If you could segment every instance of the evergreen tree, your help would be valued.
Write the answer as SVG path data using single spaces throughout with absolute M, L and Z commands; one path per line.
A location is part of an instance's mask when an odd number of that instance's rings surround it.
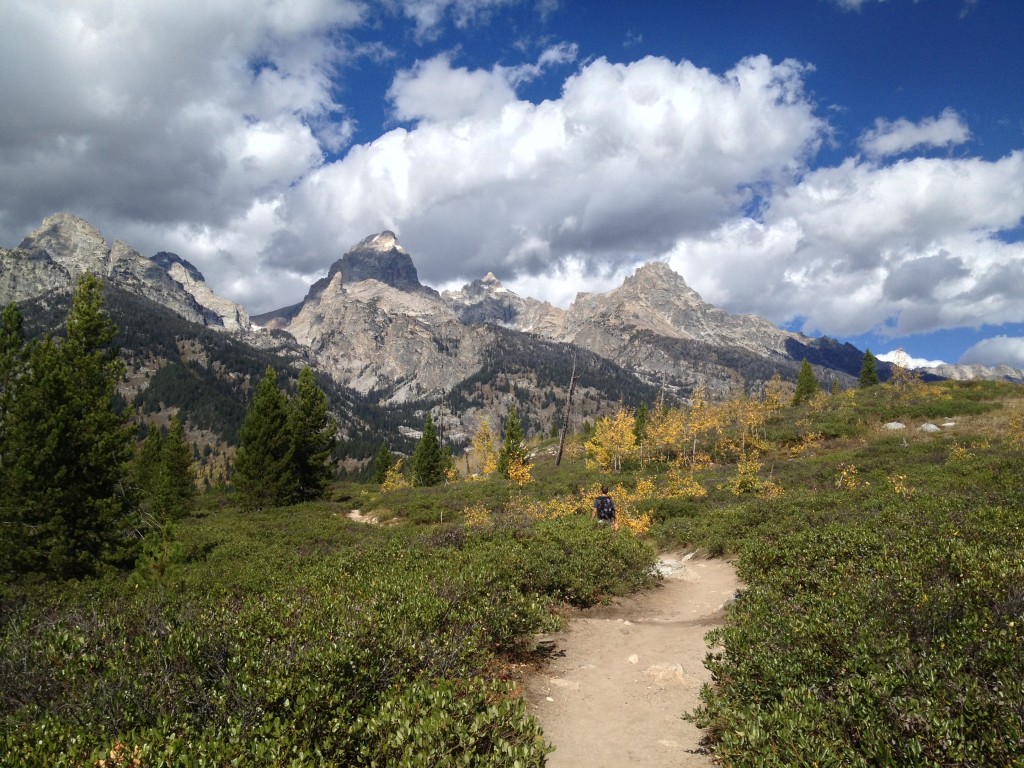
M 877 363 L 876 359 L 869 349 L 866 351 L 862 361 L 862 365 L 859 377 L 859 388 L 866 388 L 880 384 L 877 368 Z
M 792 401 L 793 405 L 797 405 L 810 399 L 819 391 L 819 384 L 815 376 L 812 367 L 805 357 L 801 366 L 796 385 L 796 389 Z
M 650 416 L 649 409 L 646 403 L 641 403 L 634 415 L 634 435 L 635 441 L 638 445 L 642 443 L 646 436 L 646 426 Z
M 13 447 L 7 439 L 8 414 L 16 401 L 16 389 L 23 375 L 26 358 L 26 346 L 23 333 L 23 318 L 16 304 L 12 302 L 5 308 L 0 325 L 0 531 L 5 531 L 0 537 L 0 563 L 13 564 L 18 553 L 19 537 L 12 535 L 18 521 L 14 512 L 17 502 L 9 493 L 10 480 L 6 475 L 12 459 L 11 451 Z M 0 576 L 7 569 L 0 564 Z
M 12 302 L 4 310 L 0 324 L 0 452 L 5 444 L 5 438 L 7 415 L 15 400 L 15 390 L 22 375 L 27 357 L 27 348 L 25 342 L 23 328 L 23 317 L 16 304 Z M 0 453 L 0 473 L 5 464 L 2 453 Z
M 445 480 L 446 461 L 439 442 L 432 416 L 428 412 L 422 437 L 415 448 L 410 461 L 413 480 L 413 484 L 417 486 L 434 486 Z
M 394 461 L 391 451 L 386 444 L 382 444 L 378 452 L 374 462 L 374 468 L 373 481 L 378 484 L 383 484 L 387 476 L 387 472 L 391 467 Z
M 333 473 L 330 461 L 335 442 L 337 426 L 329 413 L 327 395 L 317 386 L 312 369 L 306 367 L 301 370 L 296 391 L 289 405 L 289 429 L 292 440 L 292 466 L 297 486 L 297 500 L 305 501 L 323 498 Z
M 152 501 L 161 471 L 161 465 L 163 453 L 164 440 L 161 430 L 154 425 L 149 425 L 145 439 L 137 449 L 131 468 L 131 478 L 138 492 L 144 512 L 155 513 L 152 509 Z
M 5 383 L 5 406 L 0 507 L 3 527 L 12 535 L 7 567 L 15 573 L 34 573 L 65 578 L 94 575 L 103 565 L 130 567 L 138 552 L 138 539 L 131 534 L 136 524 L 135 501 L 126 482 L 133 435 L 124 415 L 115 409 L 117 383 L 125 370 L 112 345 L 116 330 L 104 310 L 100 281 L 88 274 L 79 279 L 66 322 L 66 339 L 46 337 L 20 349 L 16 340 L 17 318 L 5 311 L 2 342 L 4 359 L 18 358 L 24 361 L 12 369 L 5 361 L 5 370 L 17 370 L 16 386 Z
M 292 465 L 292 453 L 293 443 L 288 425 L 288 401 L 278 386 L 274 369 L 268 366 L 262 380 L 258 383 L 249 409 L 239 432 L 239 445 L 236 455 L 233 481 L 240 495 L 243 508 L 251 511 L 291 503 L 297 497 L 297 484 Z
M 154 511 L 160 521 L 180 519 L 193 512 L 196 496 L 195 477 L 192 467 L 192 452 L 185 439 L 183 425 L 179 417 L 175 416 L 171 421 L 167 436 L 161 441 L 157 479 L 154 496 Z
M 526 464 L 527 454 L 524 442 L 524 435 L 514 405 L 510 407 L 508 418 L 505 425 L 504 438 L 498 457 L 497 470 L 507 478 L 510 465 L 516 461 L 521 464 Z

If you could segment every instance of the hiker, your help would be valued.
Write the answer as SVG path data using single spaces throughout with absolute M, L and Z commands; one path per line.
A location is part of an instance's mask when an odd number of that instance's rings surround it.
M 592 518 L 597 520 L 601 525 L 612 524 L 613 530 L 617 531 L 619 526 L 616 516 L 615 504 L 609 495 L 607 486 L 601 486 L 601 494 L 595 498 L 593 507 Z

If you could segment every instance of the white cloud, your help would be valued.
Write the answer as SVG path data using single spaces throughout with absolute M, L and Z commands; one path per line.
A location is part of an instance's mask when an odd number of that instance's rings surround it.
M 488 114 L 498 112 L 506 105 L 516 100 L 514 90 L 500 70 L 485 71 L 479 70 L 471 71 L 465 68 L 453 68 L 447 55 L 439 55 L 427 61 L 417 63 L 414 69 L 399 72 L 387 94 L 394 107 L 394 116 L 403 121 L 454 122 L 475 114 Z
M 437 284 L 478 277 L 491 269 L 507 282 L 543 273 L 573 258 L 585 258 L 592 271 L 629 266 L 669 250 L 681 235 L 705 236 L 747 201 L 750 185 L 791 182 L 820 141 L 825 127 L 801 92 L 804 67 L 790 60 L 775 64 L 763 56 L 745 59 L 721 76 L 687 63 L 650 57 L 627 65 L 594 60 L 565 82 L 561 98 L 536 105 L 516 98 L 500 68 L 482 72 L 454 68 L 446 58 L 435 58 L 400 76 L 390 90 L 399 116 L 420 120 L 408 129 L 397 129 L 310 174 L 287 200 L 283 215 L 292 231 L 314 233 L 320 245 L 307 252 L 336 253 L 374 229 L 392 228 L 415 255 L 422 277 Z
M 763 209 L 760 221 L 735 216 L 706 236 L 681 236 L 669 261 L 708 299 L 731 308 L 761 314 L 778 323 L 802 319 L 804 331 L 849 335 L 875 330 L 901 335 L 937 329 L 1024 320 L 1024 243 L 1003 242 L 998 234 L 1017 226 L 1024 215 L 1024 152 L 1017 152 L 997 161 L 914 158 L 884 168 L 850 159 L 840 165 L 808 172 L 798 183 L 777 191 Z
M 959 362 L 965 364 L 977 364 L 989 366 L 1008 365 L 1015 368 L 1024 369 L 1024 337 L 1012 337 L 1003 335 L 981 340 L 964 352 Z
M 913 123 L 904 118 L 891 122 L 881 118 L 876 119 L 874 128 L 866 132 L 859 141 L 862 151 L 871 158 L 879 158 L 901 154 L 923 147 L 933 148 L 954 146 L 968 141 L 970 137 L 969 128 L 955 111 L 947 108 L 938 118 L 928 117 L 917 123 Z
M 311 126 L 337 110 L 330 71 L 341 55 L 332 33 L 360 23 L 364 11 L 358 2 L 319 0 L 215 3 L 187 0 L 170 4 L 138 0 L 84 0 L 74 3 L 39 0 L 9 0 L 0 11 L 0 68 L 8 75 L 0 80 L 0 178 L 19 179 L 18 185 L 0 184 L 0 205 L 11 228 L 39 222 L 39 208 L 68 208 L 111 224 L 137 221 L 223 225 L 244 213 L 261 196 L 296 181 L 322 162 L 320 144 Z M 327 140 L 336 146 L 343 134 L 328 131 Z
M 941 360 L 931 360 L 920 358 L 912 357 L 900 348 L 886 353 L 877 355 L 877 359 L 885 362 L 894 363 L 900 366 L 911 370 L 921 368 L 931 368 L 946 364 Z
M 421 37 L 429 37 L 436 34 L 447 14 L 450 14 L 455 25 L 460 28 L 466 28 L 500 7 L 519 3 L 522 0 L 396 0 L 392 0 L 388 4 L 398 6 L 403 14 L 414 21 L 417 35 Z

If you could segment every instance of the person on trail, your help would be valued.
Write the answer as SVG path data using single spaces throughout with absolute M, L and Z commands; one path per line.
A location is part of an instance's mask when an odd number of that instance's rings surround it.
M 595 498 L 592 513 L 592 519 L 596 519 L 600 525 L 605 525 L 610 524 L 615 532 L 619 529 L 614 502 L 608 494 L 608 490 L 607 486 L 602 486 L 600 495 Z

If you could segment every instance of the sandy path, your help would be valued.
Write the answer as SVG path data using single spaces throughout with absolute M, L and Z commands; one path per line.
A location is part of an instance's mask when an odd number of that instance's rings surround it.
M 551 768 L 601 767 L 712 766 L 714 761 L 700 750 L 700 730 L 680 717 L 699 704 L 699 688 L 711 678 L 702 664 L 707 651 L 703 635 L 720 621 L 724 607 L 740 586 L 733 565 L 724 560 L 666 556 L 662 558 L 663 583 L 650 591 L 573 615 L 566 630 L 553 636 L 556 650 L 549 665 L 527 681 L 525 692 L 530 711 L 542 724 L 547 740 L 557 747 L 547 758 Z

